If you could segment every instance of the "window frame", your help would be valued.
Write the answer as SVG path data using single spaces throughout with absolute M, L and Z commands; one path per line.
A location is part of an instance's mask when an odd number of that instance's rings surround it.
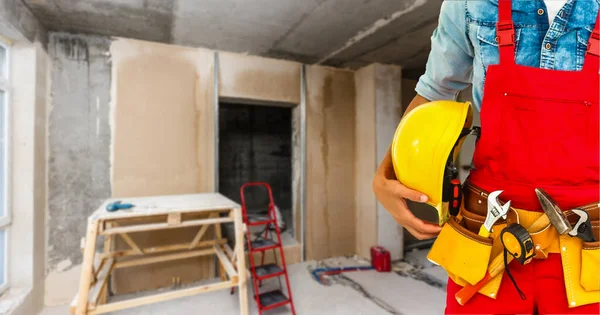
M 4 283 L 0 285 L 0 296 L 9 288 L 10 284 L 9 277 L 10 229 L 12 222 L 12 183 L 10 182 L 12 169 L 11 165 L 12 147 L 12 133 L 11 118 L 11 94 L 12 90 L 11 81 L 11 43 L 0 35 L 0 46 L 5 50 L 5 58 L 4 63 L 0 65 L 5 76 L 0 76 L 0 91 L 4 92 L 4 102 L 2 103 L 4 107 L 3 116 L 0 117 L 1 121 L 2 130 L 4 137 L 3 166 L 4 170 L 3 179 L 4 187 L 0 187 L 3 191 L 4 195 L 3 205 L 1 205 L 4 209 L 4 215 L 0 217 L 0 232 L 4 232 L 4 263 Z

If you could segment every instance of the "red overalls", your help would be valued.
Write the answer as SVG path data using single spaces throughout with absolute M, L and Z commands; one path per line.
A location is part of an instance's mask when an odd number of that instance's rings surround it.
M 543 211 L 535 194 L 534 188 L 542 188 L 552 196 L 560 207 L 565 210 L 600 200 L 599 137 L 599 77 L 599 40 L 600 18 L 599 14 L 582 71 L 559 71 L 516 65 L 515 58 L 511 0 L 500 0 L 497 30 L 500 53 L 500 64 L 488 66 L 481 114 L 481 134 L 474 157 L 474 169 L 470 175 L 470 182 L 487 191 L 503 190 L 501 200 L 511 200 L 512 207 L 534 211 Z M 505 273 L 496 300 L 477 293 L 465 306 L 457 305 L 454 295 L 461 288 L 449 278 L 446 314 L 532 314 L 536 308 L 540 314 L 600 314 L 598 303 L 569 309 L 566 296 L 560 254 L 551 254 L 547 259 L 534 261 L 523 266 L 516 262 L 510 263 L 510 271 L 527 298 L 523 301 Z

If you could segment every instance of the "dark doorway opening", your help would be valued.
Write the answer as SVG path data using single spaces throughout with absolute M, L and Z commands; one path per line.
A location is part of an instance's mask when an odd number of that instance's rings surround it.
M 266 182 L 271 186 L 274 201 L 280 212 L 284 222 L 284 230 L 293 234 L 292 161 L 292 108 L 284 107 L 239 104 L 221 102 L 219 106 L 219 184 L 218 191 L 223 195 L 241 204 L 240 191 L 241 186 L 247 182 Z M 245 191 L 245 199 L 249 215 L 265 215 L 268 208 L 268 192 L 262 187 L 247 187 Z

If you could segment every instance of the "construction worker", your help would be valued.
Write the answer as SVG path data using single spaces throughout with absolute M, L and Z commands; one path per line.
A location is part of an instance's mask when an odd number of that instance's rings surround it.
M 564 210 L 600 203 L 599 134 L 599 94 L 600 77 L 599 56 L 600 0 L 512 0 L 445 0 L 441 7 L 439 23 L 431 39 L 431 50 L 424 75 L 420 78 L 416 87 L 417 95 L 409 105 L 403 118 L 421 105 L 440 100 L 455 100 L 457 93 L 473 84 L 473 104 L 480 112 L 480 136 L 477 142 L 468 184 L 482 192 L 502 190 L 502 200 L 510 200 L 512 207 L 538 213 L 543 211 L 534 192 L 535 188 L 543 187 Z M 546 259 L 534 259 L 524 266 L 514 261 L 509 266 L 517 288 L 508 277 L 502 277 L 497 292 L 476 295 L 465 305 L 458 304 L 454 296 L 463 286 L 452 279 L 448 279 L 446 314 L 599 314 L 600 279 L 598 265 L 598 244 L 587 248 L 591 251 L 580 254 L 586 247 L 569 239 L 556 236 Z M 389 149 L 374 175 L 373 189 L 377 198 L 398 223 L 419 240 L 437 237 L 444 227 L 437 223 L 420 220 L 407 207 L 406 199 L 418 202 L 427 202 L 429 197 L 425 192 L 409 188 L 398 181 L 396 173 L 409 170 L 394 170 L 391 153 Z M 565 260 L 573 251 L 578 251 L 575 264 Z M 428 133 L 428 125 L 422 125 L 420 132 Z M 572 272 L 580 272 L 581 276 L 570 278 Z M 464 211 L 475 211 L 465 204 Z M 478 197 L 475 203 L 483 201 Z

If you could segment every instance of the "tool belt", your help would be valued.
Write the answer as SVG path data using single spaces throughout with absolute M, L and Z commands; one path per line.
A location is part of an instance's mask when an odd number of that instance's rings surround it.
M 462 286 L 467 284 L 475 285 L 485 276 L 491 261 L 496 257 L 504 254 L 504 246 L 500 238 L 502 230 L 513 223 L 528 227 L 544 213 L 511 208 L 505 220 L 498 220 L 494 226 L 489 237 L 482 237 L 478 233 L 485 220 L 487 212 L 487 192 L 466 181 L 463 187 L 463 197 L 459 215 L 448 218 L 427 256 L 430 261 L 441 266 L 455 283 Z M 560 235 L 551 224 L 537 231 L 528 231 L 533 243 L 533 259 L 545 259 L 550 254 L 561 254 L 567 296 L 571 307 L 600 302 L 600 202 L 581 206 L 576 208 L 586 211 L 590 217 L 596 242 L 585 242 L 580 238 L 567 235 Z M 504 272 L 501 272 L 485 285 L 478 292 L 491 298 L 496 298 Z M 569 210 L 564 213 L 573 226 L 577 222 L 578 216 Z

